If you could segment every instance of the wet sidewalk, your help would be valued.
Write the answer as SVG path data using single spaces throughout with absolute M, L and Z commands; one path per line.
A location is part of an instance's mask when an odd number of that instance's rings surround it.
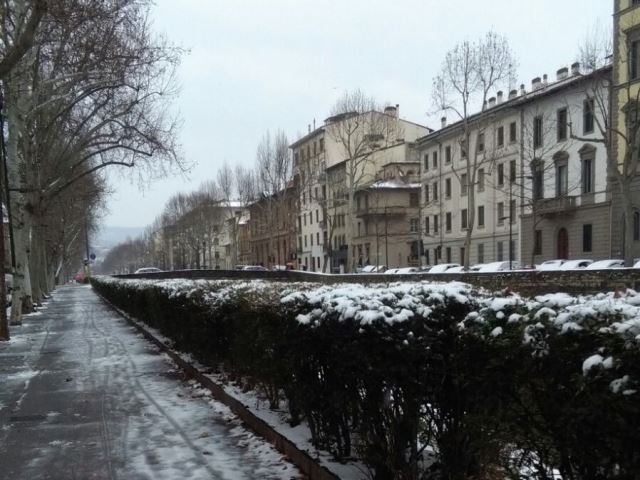
M 101 301 L 88 286 L 67 286 L 60 288 L 41 312 L 25 317 L 23 326 L 13 328 L 11 342 L 0 342 L 0 479 L 168 479 L 281 479 L 300 478 L 300 473 L 266 442 L 246 431 L 224 406 L 210 399 L 204 391 L 184 381 L 172 362 Z

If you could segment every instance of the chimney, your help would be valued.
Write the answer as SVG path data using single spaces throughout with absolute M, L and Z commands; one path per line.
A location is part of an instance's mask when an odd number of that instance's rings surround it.
M 498 91 L 497 94 L 497 103 L 498 105 L 502 103 L 503 101 L 503 91 Z
M 308 124 L 308 133 L 311 133 L 311 124 Z
M 543 84 L 545 87 L 548 83 L 548 78 L 547 74 L 544 74 L 543 77 Z
M 575 76 L 580 74 L 580 63 L 578 62 L 576 62 L 571 65 L 571 73 L 574 77 Z
M 518 96 L 518 92 L 517 89 L 514 89 L 509 92 L 509 94 L 508 99 L 511 100 L 517 97 Z
M 557 71 L 557 79 L 558 81 L 566 79 L 568 76 L 568 68 L 566 67 L 564 67 L 558 70 Z
M 525 85 L 526 84 L 521 84 L 520 89 L 520 95 L 524 95 L 526 94 Z
M 494 108 L 496 104 L 496 97 L 491 97 L 488 101 L 488 108 Z
M 386 106 L 384 109 L 384 113 L 390 116 L 396 117 L 397 119 L 398 115 L 398 105 L 394 106 Z
M 447 117 L 442 117 L 441 120 L 441 128 L 445 128 L 447 125 Z
M 314 117 L 313 122 L 313 129 L 315 132 L 316 128 L 316 120 Z
M 399 118 L 399 104 L 397 104 L 395 105 L 396 111 L 396 118 Z
M 542 87 L 540 77 L 537 77 L 532 80 L 532 91 L 535 91 Z

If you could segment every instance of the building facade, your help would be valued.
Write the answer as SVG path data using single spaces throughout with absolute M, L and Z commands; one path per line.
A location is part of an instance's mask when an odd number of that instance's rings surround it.
M 562 67 L 552 81 L 545 77 L 533 79 L 530 92 L 522 84 L 519 90 L 511 90 L 506 98 L 502 92 L 490 99 L 481 112 L 468 118 L 469 129 L 465 130 L 463 121 L 446 126 L 445 119 L 440 130 L 417 140 L 421 160 L 423 264 L 464 263 L 465 254 L 469 253 L 469 264 L 511 260 L 532 264 L 555 258 L 606 258 L 609 254 L 608 230 L 611 207 L 610 196 L 607 191 L 606 154 L 596 123 L 600 121 L 589 98 L 589 90 L 595 74 L 602 75 L 603 69 L 585 76 L 577 63 L 570 70 Z M 469 131 L 469 148 L 464 139 Z M 470 232 L 471 243 L 467 248 L 467 236 Z

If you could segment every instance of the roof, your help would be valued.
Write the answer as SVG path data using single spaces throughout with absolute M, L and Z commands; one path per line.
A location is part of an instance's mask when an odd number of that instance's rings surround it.
M 538 89 L 520 94 L 514 98 L 508 99 L 493 107 L 487 108 L 468 117 L 468 121 L 473 123 L 475 121 L 486 115 L 492 114 L 512 108 L 520 106 L 558 92 L 573 85 L 590 79 L 607 72 L 613 68 L 610 64 L 586 74 L 571 74 L 567 77 L 552 83 L 544 84 Z M 415 143 L 420 144 L 425 142 L 452 132 L 458 129 L 463 121 L 459 120 L 440 129 L 417 139 Z
M 289 145 L 289 148 L 293 149 L 294 148 L 314 137 L 319 135 L 319 134 L 324 132 L 324 127 L 320 127 L 310 132 L 293 143 Z

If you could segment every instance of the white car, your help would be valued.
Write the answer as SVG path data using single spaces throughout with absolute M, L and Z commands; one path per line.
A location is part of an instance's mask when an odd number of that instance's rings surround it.
M 486 264 L 474 264 L 476 265 L 472 265 L 469 269 L 470 272 L 476 272 L 480 271 L 480 269 Z
M 385 274 L 397 274 L 400 269 L 398 268 L 392 268 L 385 271 Z
M 465 271 L 464 267 L 462 266 L 455 266 L 457 267 L 452 267 L 446 270 L 446 273 L 464 273 Z
M 556 259 L 554 260 L 548 260 L 537 266 L 537 270 L 545 271 L 556 270 L 560 270 L 562 265 L 565 263 L 565 260 L 560 259 Z
M 559 270 L 569 270 L 584 269 L 593 263 L 593 260 L 587 259 L 580 259 L 578 260 L 569 260 L 563 263 Z
M 268 271 L 268 269 L 266 267 L 258 265 L 246 265 L 241 269 L 244 271 Z
M 633 268 L 640 268 L 640 260 L 638 260 L 634 263 Z
M 376 266 L 372 265 L 366 265 L 361 269 L 360 273 L 374 273 Z
M 396 273 L 401 274 L 408 274 L 419 273 L 419 269 L 416 267 L 405 267 L 396 269 L 397 270 Z M 388 273 L 388 272 L 389 271 L 385 272 Z
M 604 260 L 596 261 L 587 266 L 585 269 L 589 270 L 610 269 L 624 268 L 624 260 L 618 259 L 608 259 Z
M 448 271 L 448 269 L 456 267 L 460 267 L 460 264 L 456 263 L 446 263 L 442 264 L 439 264 L 432 267 L 429 271 L 429 273 L 444 273 Z
M 134 273 L 137 274 L 154 273 L 161 272 L 163 271 L 158 268 L 152 267 L 143 267 L 145 268 L 140 268 L 135 271 Z

